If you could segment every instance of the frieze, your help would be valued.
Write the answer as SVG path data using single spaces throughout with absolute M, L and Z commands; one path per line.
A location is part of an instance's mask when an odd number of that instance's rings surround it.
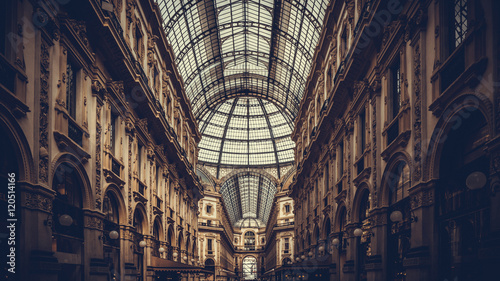
M 410 200 L 411 208 L 412 210 L 417 209 L 421 207 L 429 206 L 433 204 L 434 202 L 434 194 L 433 189 L 425 189 L 419 191 L 411 196 L 411 202 Z
M 84 45 L 84 46 L 88 47 L 89 45 L 88 39 L 87 37 L 86 26 L 84 21 L 79 21 L 72 19 L 68 19 L 67 22 L 69 25 L 73 30 Z
M 40 149 L 39 156 L 39 177 L 40 181 L 44 183 L 48 183 L 49 164 L 48 155 L 48 139 L 49 135 L 48 130 L 48 123 L 49 105 L 48 101 L 49 79 L 50 74 L 49 70 L 50 62 L 50 57 L 48 47 L 46 43 L 43 40 L 41 45 L 40 62 L 40 105 L 39 138 Z
M 416 44 L 414 47 L 414 93 L 413 95 L 415 100 L 414 105 L 414 122 L 413 126 L 414 134 L 414 160 L 413 181 L 416 182 L 420 180 L 421 176 L 421 137 L 421 78 L 420 45 Z
M 84 216 L 84 227 L 93 229 L 102 230 L 103 228 L 103 220 L 100 218 L 92 216 Z
M 26 191 L 25 196 L 23 202 L 23 207 L 30 209 L 32 209 L 44 211 L 50 213 L 52 212 L 52 199 L 51 199 L 40 194 L 27 192 Z

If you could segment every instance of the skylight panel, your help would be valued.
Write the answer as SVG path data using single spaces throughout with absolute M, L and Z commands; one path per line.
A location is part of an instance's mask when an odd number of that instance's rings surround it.
M 319 39 L 324 16 L 328 0 L 288 1 L 283 1 L 275 8 L 275 2 L 270 0 L 215 0 L 211 2 L 164 0 L 157 0 L 168 40 L 172 47 L 179 72 L 184 80 L 186 93 L 191 103 L 195 117 L 206 122 L 201 126 L 202 138 L 206 135 L 214 138 L 230 140 L 234 138 L 240 140 L 248 145 L 248 139 L 272 141 L 271 137 L 278 138 L 286 137 L 291 130 L 305 87 L 306 78 L 309 73 L 314 49 Z M 220 102 L 249 93 L 268 98 L 276 103 L 277 107 L 263 100 L 265 111 L 259 106 L 238 107 L 231 113 L 231 102 L 217 107 Z M 200 144 L 200 155 L 204 149 L 214 149 L 213 141 L 202 142 Z M 276 163 L 276 155 L 273 160 L 263 160 L 258 163 Z M 278 16 L 277 26 L 272 24 L 274 15 Z M 264 153 L 275 154 L 275 145 L 269 151 Z M 249 102 L 258 104 L 257 98 L 250 98 Z M 213 164 L 219 164 L 220 157 L 215 157 Z M 235 152 L 236 148 L 227 146 L 226 150 Z M 271 54 L 271 39 L 275 40 Z M 222 113 L 210 114 L 214 110 L 218 110 Z M 280 11 L 273 12 L 279 6 Z

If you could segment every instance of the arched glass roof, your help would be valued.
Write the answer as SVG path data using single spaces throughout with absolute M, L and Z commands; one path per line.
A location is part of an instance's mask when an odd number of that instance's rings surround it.
M 175 61 L 185 84 L 187 94 L 202 132 L 202 142 L 200 146 L 200 160 L 211 164 L 240 165 L 252 165 L 253 153 L 260 154 L 261 160 L 254 165 L 278 164 L 291 161 L 290 151 L 284 152 L 290 143 L 289 137 L 305 88 L 305 83 L 311 67 L 316 45 L 319 40 L 328 0 L 307 0 L 303 1 L 287 0 L 276 1 L 268 0 L 157 0 L 164 23 L 165 32 L 176 57 Z M 259 112 L 255 118 L 243 112 L 230 113 L 231 108 L 244 111 L 246 102 L 252 105 L 245 108 L 254 108 Z M 249 140 L 262 138 L 262 145 Z M 282 131 L 288 133 L 288 139 L 283 141 Z M 254 122 L 260 130 L 250 130 Z M 289 127 L 277 125 L 287 121 Z M 206 123 L 214 123 L 211 130 Z M 267 124 L 268 130 L 263 129 L 262 124 Z M 269 107 L 269 112 L 259 111 Z M 239 157 L 245 153 L 250 154 L 246 157 Z
M 265 226 L 269 217 L 272 205 L 277 188 L 274 182 L 265 176 L 261 174 L 253 172 L 243 172 L 235 175 L 226 180 L 221 186 L 221 193 L 232 224 L 236 226 L 240 225 L 244 219 L 254 219 L 259 221 L 258 226 Z
M 294 144 L 290 137 L 292 128 L 285 114 L 271 102 L 251 97 L 238 97 L 224 102 L 213 108 L 205 118 L 199 120 L 200 131 L 204 135 L 199 145 L 200 149 L 199 160 L 203 162 L 214 163 L 225 165 L 250 166 L 255 166 L 291 163 L 294 157 L 293 152 Z

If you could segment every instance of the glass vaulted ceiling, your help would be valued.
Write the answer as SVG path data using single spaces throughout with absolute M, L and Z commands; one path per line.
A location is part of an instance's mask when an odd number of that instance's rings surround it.
M 276 190 L 276 185 L 268 178 L 261 174 L 253 172 L 243 172 L 233 176 L 223 183 L 220 190 L 231 221 L 237 227 L 245 226 L 258 227 L 262 227 L 266 224 L 270 214 L 272 204 Z M 250 219 L 256 222 L 247 225 L 245 221 Z
M 177 67 L 185 83 L 186 91 L 203 136 L 200 145 L 200 161 L 211 164 L 244 166 L 281 164 L 293 161 L 293 145 L 290 136 L 304 90 L 306 80 L 310 70 L 315 48 L 319 40 L 328 0 L 279 1 L 263 0 L 211 0 L 207 1 L 169 0 L 157 0 L 164 23 L 164 28 L 175 55 Z

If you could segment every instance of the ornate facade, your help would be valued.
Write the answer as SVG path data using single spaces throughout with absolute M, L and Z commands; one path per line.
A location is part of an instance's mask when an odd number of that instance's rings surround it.
M 292 137 L 296 144 L 295 155 L 297 172 L 291 187 L 295 207 L 296 271 L 290 273 L 296 277 L 319 276 L 324 280 L 485 280 L 492 279 L 498 259 L 500 221 L 495 211 L 500 203 L 496 195 L 499 176 L 495 158 L 498 145 L 498 91 L 495 81 L 499 80 L 498 58 L 494 50 L 498 42 L 499 22 L 493 11 L 499 8 L 495 1 L 360 1 L 334 1 L 327 12 L 325 24 L 328 28 L 323 32 Z M 314 271 L 305 270 L 311 262 L 318 265 Z
M 198 271 L 198 201 L 203 195 L 203 186 L 196 175 L 197 145 L 201 138 L 182 84 L 174 64 L 172 51 L 159 27 L 158 8 L 150 1 L 118 1 L 110 8 L 100 1 L 3 1 L 0 10 L 2 14 L 0 58 L 1 62 L 0 127 L 2 137 L 1 172 L 3 181 L 9 173 L 15 173 L 16 185 L 15 193 L 18 223 L 16 280 L 152 280 L 165 274 L 164 261 L 187 266 L 183 276 L 192 280 Z M 6 189 L 2 189 L 2 211 L 7 197 Z
M 500 42 L 500 2 L 489 0 L 362 0 L 254 1 L 102 0 L 66 1 L 3 0 L 0 5 L 0 177 L 6 189 L 0 189 L 0 210 L 9 216 L 0 223 L 0 246 L 3 280 L 185 280 L 332 280 L 336 281 L 421 280 L 494 280 L 496 265 L 500 264 L 500 96 L 499 46 Z

